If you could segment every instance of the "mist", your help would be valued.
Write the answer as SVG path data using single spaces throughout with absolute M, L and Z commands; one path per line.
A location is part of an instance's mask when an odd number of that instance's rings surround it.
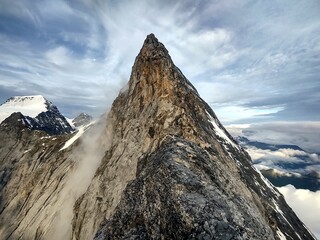
M 106 128 L 106 114 L 105 114 L 85 131 L 82 136 L 73 143 L 67 150 L 70 148 L 71 154 L 69 158 L 72 163 L 70 168 L 66 177 L 62 182 L 63 185 L 60 191 L 57 195 L 57 200 L 51 208 L 50 212 L 54 213 L 52 221 L 46 234 L 46 239 L 71 239 L 72 233 L 73 207 L 76 201 L 80 196 L 86 192 L 97 170 L 104 155 L 110 144 L 112 137 L 112 132 Z

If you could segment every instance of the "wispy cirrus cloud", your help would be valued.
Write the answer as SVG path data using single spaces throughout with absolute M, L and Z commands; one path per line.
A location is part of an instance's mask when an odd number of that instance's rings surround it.
M 317 80 L 320 66 L 320 18 L 317 13 L 320 8 L 318 1 L 298 2 L 294 3 L 287 1 L 263 2 L 255 2 L 232 0 L 222 2 L 194 1 L 121 1 L 89 0 L 67 1 L 63 0 L 55 1 L 50 0 L 42 1 L 18 0 L 13 2 L 1 1 L 0 6 L 0 37 L 5 40 L 0 42 L 0 86 L 8 87 L 17 86 L 22 94 L 42 93 L 55 102 L 67 113 L 83 105 L 87 106 L 86 111 L 99 112 L 110 103 L 129 76 L 131 67 L 145 37 L 149 32 L 154 32 L 167 47 L 175 63 L 199 90 L 201 96 L 217 111 L 219 117 L 224 118 L 226 122 L 244 122 L 278 120 L 318 120 L 319 84 Z M 225 114 L 234 110 L 233 116 L 224 117 Z M 27 88 L 31 83 L 40 88 Z M 0 101 L 4 101 L 7 96 L 3 95 Z

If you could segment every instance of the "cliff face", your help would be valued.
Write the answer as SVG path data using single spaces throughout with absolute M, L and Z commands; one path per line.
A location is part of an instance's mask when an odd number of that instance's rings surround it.
M 67 135 L 51 136 L 42 131 L 38 131 L 30 130 L 22 121 L 26 118 L 20 113 L 14 113 L 0 125 L 0 133 L 1 137 L 0 144 L 0 239 L 34 239 L 41 236 L 41 232 L 47 229 L 54 213 L 52 207 L 52 200 L 58 197 L 57 191 L 60 189 L 70 164 L 62 155 L 59 151 L 68 137 Z
M 252 166 L 250 157 L 232 138 L 223 127 L 209 106 L 202 100 L 193 86 L 173 63 L 163 44 L 151 33 L 146 39 L 132 69 L 132 73 L 126 90 L 119 94 L 106 118 L 106 124 L 95 126 L 81 137 L 75 144 L 65 150 L 59 151 L 63 145 L 63 140 L 51 145 L 50 155 L 44 155 L 41 161 L 35 160 L 36 165 L 17 175 L 25 179 L 35 178 L 35 172 L 44 169 L 40 179 L 28 188 L 16 181 L 17 177 L 7 177 L 1 194 L 17 188 L 16 195 L 6 196 L 0 215 L 2 224 L 12 214 L 20 218 L 19 223 L 10 220 L 11 231 L 1 230 L 6 239 L 54 239 L 137 239 L 314 239 L 307 229 L 285 202 L 281 194 L 266 181 Z M 20 171 L 23 160 L 28 158 L 20 155 L 16 157 L 19 164 L 12 168 L 12 172 Z M 28 189 L 26 202 L 12 203 L 12 199 L 26 199 L 19 193 Z M 33 153 L 28 159 L 39 159 Z M 7 155 L 3 154 L 0 159 L 8 159 Z M 47 196 L 44 202 L 39 201 L 43 196 Z M 50 150 L 44 150 L 44 154 L 48 154 Z M 83 182 L 79 182 L 83 177 L 87 179 Z M 65 219 L 58 225 L 60 219 Z
M 14 113 L 0 125 L 0 239 L 71 239 L 72 229 L 73 207 L 76 201 L 87 189 L 104 153 L 105 135 L 103 122 L 98 123 L 83 134 L 82 138 L 69 147 L 64 149 L 66 142 L 70 141 L 74 136 L 66 134 L 53 136 L 43 131 L 32 130 L 24 124 L 25 117 L 20 113 Z
M 195 238 L 206 239 L 279 239 L 284 236 L 288 239 L 312 239 L 311 235 L 288 206 L 281 195 L 253 169 L 249 156 L 241 147 L 236 144 L 220 123 L 211 109 L 199 96 L 196 90 L 173 63 L 165 47 L 152 34 L 147 37 L 141 50 L 135 61 L 127 90 L 116 99 L 108 116 L 107 124 L 112 131 L 112 141 L 98 170 L 86 193 L 78 200 L 75 209 L 75 217 L 73 222 L 75 239 L 90 237 L 97 231 L 95 239 L 115 239 L 136 238 L 175 239 Z M 92 205 L 92 199 L 97 201 Z

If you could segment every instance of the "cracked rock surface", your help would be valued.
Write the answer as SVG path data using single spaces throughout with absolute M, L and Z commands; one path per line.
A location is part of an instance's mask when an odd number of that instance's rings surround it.
M 51 222 L 41 223 L 45 212 L 55 215 L 54 203 L 58 201 L 60 192 L 66 191 L 66 187 L 70 178 L 66 172 L 74 173 L 81 179 L 76 162 L 83 156 L 82 152 L 89 143 L 96 147 L 86 154 L 88 163 L 94 158 L 96 166 L 85 185 L 79 184 L 72 185 L 74 189 L 82 186 L 69 203 L 73 209 L 68 216 L 70 227 L 66 231 L 63 239 L 218 239 L 283 239 L 315 239 L 286 203 L 282 195 L 253 168 L 250 157 L 232 138 L 219 121 L 213 111 L 201 98 L 194 87 L 174 64 L 167 50 L 151 33 L 146 39 L 135 61 L 127 88 L 116 98 L 109 113 L 105 116 L 106 124 L 99 128 L 98 137 L 94 141 L 89 137 L 82 137 L 71 148 L 64 151 L 58 151 L 63 145 L 63 139 L 59 139 L 60 146 L 53 144 L 49 147 L 51 155 L 44 155 L 41 162 L 44 176 L 51 172 L 50 179 L 58 184 L 57 190 L 49 192 L 52 204 L 39 205 L 39 214 L 29 215 L 28 210 L 33 202 L 42 203 L 29 198 L 27 204 L 14 202 L 13 207 L 8 207 L 14 199 L 26 199 L 20 196 L 6 197 L 0 213 L 1 224 L 11 214 L 19 217 L 19 224 L 11 221 L 11 233 L 26 239 L 50 239 L 52 231 L 61 232 L 61 226 L 51 224 Z M 26 189 L 40 198 L 47 193 L 48 181 L 36 181 L 35 172 L 42 168 L 37 166 L 15 175 L 28 179 L 35 178 L 34 183 L 29 188 L 24 187 L 7 172 L 1 179 L 2 189 L 1 196 L 15 187 L 17 196 Z M 20 143 L 18 152 L 1 155 L 1 160 L 12 167 L 10 171 L 14 173 L 23 169 L 21 162 L 25 157 L 18 155 L 24 149 Z M 34 139 L 24 135 L 19 141 L 30 141 L 30 146 Z M 8 135 L 8 141 L 19 135 L 19 130 L 15 135 Z M 29 161 L 34 161 L 36 154 L 28 157 Z M 8 239 L 18 239 L 8 235 L 1 235 Z

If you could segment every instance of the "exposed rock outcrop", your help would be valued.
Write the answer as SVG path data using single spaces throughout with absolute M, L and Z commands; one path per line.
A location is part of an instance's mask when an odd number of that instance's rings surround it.
M 73 136 L 69 134 L 53 136 L 43 131 L 32 130 L 22 123 L 23 115 L 19 113 L 14 113 L 0 125 L 0 133 L 1 137 L 0 144 L 0 239 L 71 239 L 72 229 L 73 207 L 76 201 L 87 189 L 103 156 L 106 142 L 105 124 L 101 121 L 86 131 L 81 139 L 79 139 L 70 146 L 64 149 L 64 144 Z
M 93 239 L 314 239 L 307 229 L 285 202 L 282 195 L 261 176 L 253 167 L 249 156 L 232 138 L 221 124 L 209 106 L 202 100 L 194 87 L 174 64 L 163 44 L 151 33 L 146 39 L 135 61 L 127 90 L 121 93 L 116 99 L 106 117 L 106 124 L 96 125 L 77 140 L 71 147 L 61 150 L 63 141 L 49 144 L 46 150 L 26 151 L 24 144 L 32 149 L 33 140 L 39 146 L 37 131 L 33 132 L 32 137 L 23 135 L 26 130 L 12 130 L 0 126 L 0 132 L 6 135 L 11 144 L 6 152 L 1 150 L 0 160 L 11 166 L 10 174 L 4 174 L 2 179 L 0 219 L 0 235 L 5 239 Z M 9 152 L 14 147 L 18 152 Z M 87 179 L 83 182 L 78 183 L 83 177 Z
M 98 230 L 95 239 L 194 239 L 280 239 L 283 235 L 290 239 L 309 239 L 313 238 L 286 203 L 281 195 L 253 168 L 248 154 L 239 146 L 225 130 L 208 105 L 201 99 L 193 86 L 173 63 L 165 47 L 151 34 L 146 39 L 133 67 L 127 91 L 120 94 L 114 103 L 108 117 L 107 123 L 113 131 L 112 142 L 87 192 L 78 200 L 75 208 L 74 229 L 74 239 L 90 238 Z M 97 201 L 92 205 L 92 199 Z M 103 220 L 103 226 L 99 225 Z

